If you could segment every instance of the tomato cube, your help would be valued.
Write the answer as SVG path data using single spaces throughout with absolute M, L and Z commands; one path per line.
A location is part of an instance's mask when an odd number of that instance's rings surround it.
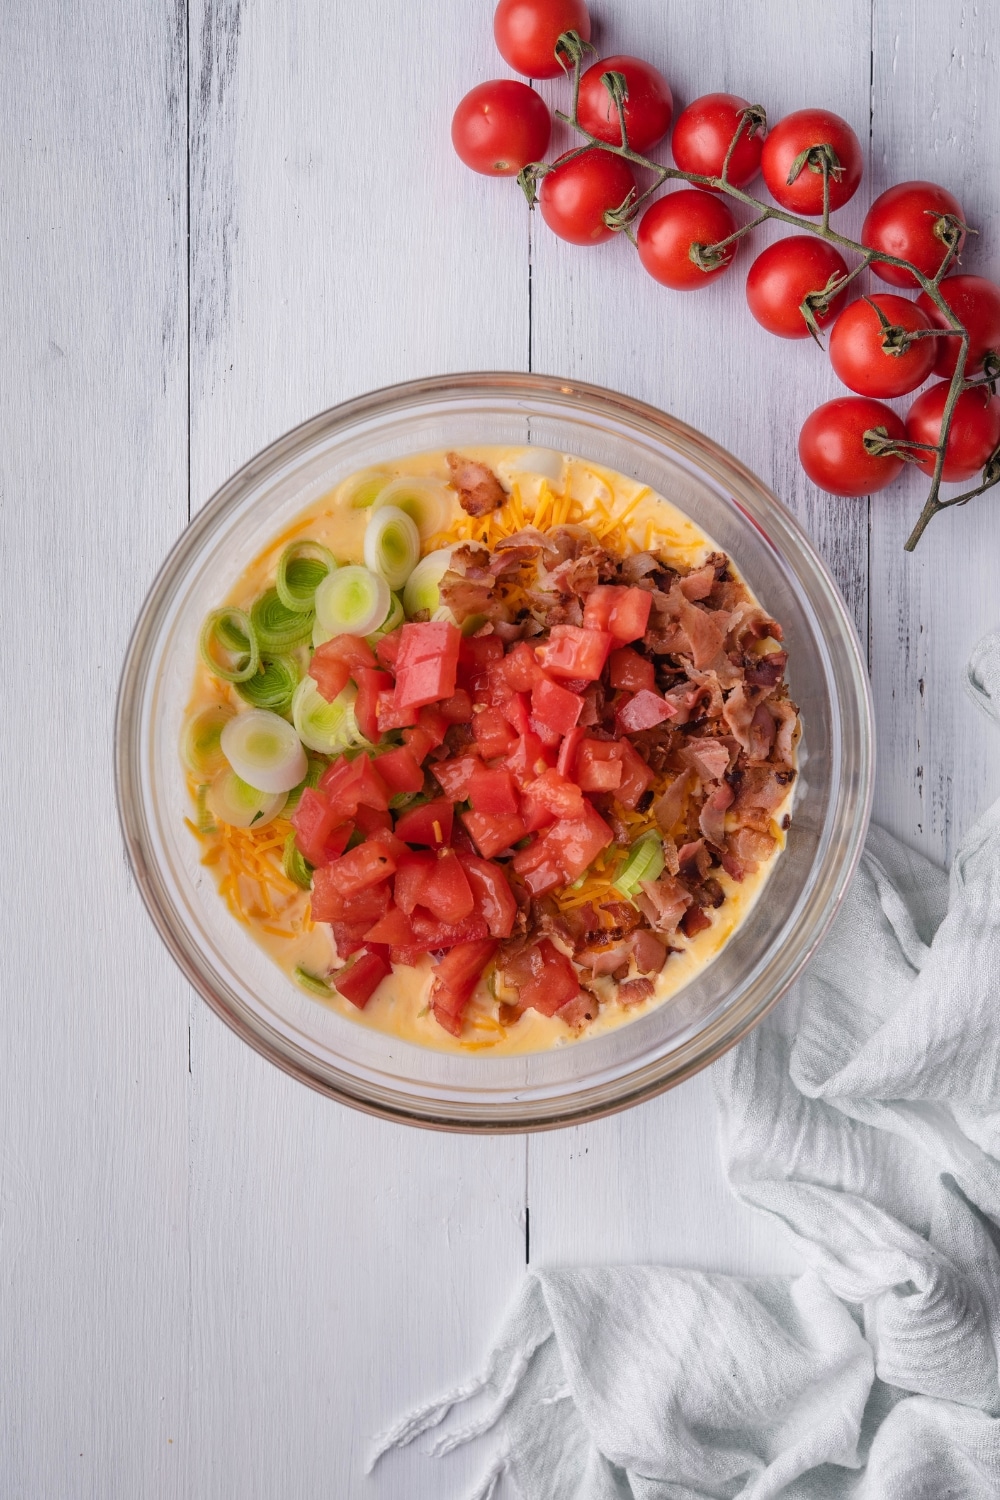
M 561 819 L 565 818 L 574 819 L 584 816 L 585 806 L 580 787 L 560 774 L 557 769 L 549 768 L 523 788 L 521 795 L 525 811 L 539 804 L 548 809 L 554 818 Z
M 341 960 L 345 960 L 365 946 L 365 934 L 373 922 L 369 919 L 349 923 L 335 918 L 330 923 L 337 954 Z
M 676 716 L 676 708 L 659 693 L 643 687 L 618 707 L 616 716 L 619 727 L 626 733 L 635 733 L 654 727 L 668 719 Z
M 584 626 L 590 630 L 609 631 L 611 613 L 618 596 L 625 591 L 621 586 L 607 585 L 598 585 L 586 597 L 583 620 Z
M 599 586 L 587 596 L 584 614 L 584 627 L 609 632 L 617 642 L 624 643 L 641 638 L 646 631 L 652 602 L 651 591 L 634 587 L 612 586 Z
M 467 876 L 475 901 L 476 910 L 485 918 L 491 937 L 502 938 L 510 936 L 517 914 L 517 903 L 503 868 L 492 861 L 469 854 L 461 854 L 459 858 Z
M 472 913 L 475 905 L 471 887 L 461 863 L 452 849 L 442 851 L 431 871 L 426 875 L 419 897 L 419 905 L 425 908 L 440 921 L 448 923 L 457 923 Z
M 473 706 L 472 699 L 467 690 L 460 688 L 447 697 L 443 697 L 437 704 L 437 708 L 441 716 L 448 725 L 455 723 L 466 724 L 471 723 L 473 716 Z
M 555 869 L 565 883 L 570 883 L 585 871 L 600 851 L 613 841 L 613 831 L 589 803 L 583 798 L 583 812 L 580 817 L 558 821 L 539 835 L 535 845 L 516 854 L 513 867 L 521 874 L 534 894 L 538 894 L 540 882 L 550 882 L 551 871 Z M 546 890 L 559 883 L 558 879 L 542 886 Z
M 377 718 L 377 711 L 380 694 L 393 691 L 393 678 L 386 672 L 364 667 L 357 667 L 356 679 L 358 690 L 354 706 L 355 717 L 361 734 L 372 744 L 377 743 L 379 737 L 380 729 Z
M 379 735 L 398 729 L 412 727 L 418 722 L 418 713 L 415 707 L 404 707 L 400 705 L 395 688 L 378 692 L 376 710 L 377 726 Z
M 453 802 L 446 799 L 434 799 L 421 805 L 408 809 L 397 819 L 395 830 L 397 837 L 406 843 L 438 848 L 450 843 L 454 816 Z
M 375 767 L 385 784 L 390 794 L 411 794 L 419 792 L 423 788 L 424 775 L 420 766 L 409 748 L 404 746 L 380 755 L 375 763 Z
M 504 656 L 504 643 L 495 633 L 485 636 L 476 636 L 464 637 L 460 640 L 459 651 L 459 662 L 461 667 L 468 668 L 474 673 L 483 672 L 493 663 L 502 660 Z
M 582 698 L 544 676 L 540 675 L 531 692 L 531 707 L 533 727 L 540 733 L 538 725 L 542 725 L 554 732 L 558 739 L 567 734 L 576 726 L 583 704 Z
M 333 981 L 340 994 L 358 1008 L 363 1009 L 382 981 L 391 971 L 391 963 L 381 952 L 364 949 L 350 966 L 337 972 L 333 977 Z
M 565 625 L 552 626 L 548 641 L 535 651 L 544 670 L 552 676 L 593 681 L 600 677 L 612 643 L 612 636 L 605 631 Z
M 529 693 L 540 671 L 533 649 L 525 641 L 518 641 L 504 658 L 499 670 L 511 690 L 521 693 Z
M 361 834 L 368 838 L 378 832 L 391 831 L 392 825 L 392 818 L 388 810 L 373 809 L 359 804 L 354 817 L 354 825 Z
M 585 729 L 578 725 L 565 736 L 560 747 L 556 768 L 562 776 L 570 780 L 575 779 L 578 749 L 585 736 Z
M 461 814 L 461 820 L 484 859 L 492 858 L 523 838 L 526 832 L 524 821 L 516 814 L 493 816 L 472 811 Z
M 506 755 L 516 742 L 517 734 L 500 710 L 494 707 L 487 707 L 474 714 L 472 721 L 473 734 L 482 755 L 487 758 L 491 758 Z
M 436 706 L 428 705 L 419 709 L 417 722 L 419 727 L 430 736 L 435 747 L 443 743 L 450 723 L 444 717 Z
M 365 933 L 366 941 L 396 947 L 412 946 L 415 941 L 409 917 L 396 906 L 390 906 L 386 913 Z
M 547 768 L 555 759 L 550 749 L 544 746 L 536 733 L 529 731 L 521 734 L 517 744 L 503 760 L 503 767 L 510 770 L 519 786 L 523 786 Z
M 401 642 L 401 627 L 397 627 L 394 631 L 380 637 L 375 648 L 375 654 L 379 663 L 384 667 L 394 671 Z
M 518 990 L 521 1008 L 530 1007 L 547 1016 L 551 1016 L 580 993 L 581 987 L 577 972 L 569 958 L 558 950 L 550 939 L 544 937 L 506 962 L 504 970 L 504 980 Z
M 422 765 L 430 751 L 434 746 L 434 739 L 419 723 L 414 726 L 409 726 L 403 730 L 403 742 L 410 751 L 418 765 Z
M 503 705 L 502 710 L 503 716 L 512 727 L 517 735 L 528 733 L 530 728 L 530 699 L 528 694 L 519 692 L 510 695 Z
M 420 890 L 434 866 L 435 856 L 430 853 L 409 851 L 398 863 L 393 882 L 394 899 L 397 907 L 407 915 L 411 914 L 420 899 Z
M 326 920 L 317 911 L 317 904 L 328 890 L 345 897 L 380 882 L 395 871 L 395 862 L 388 851 L 380 842 L 368 841 L 341 855 L 315 872 L 313 884 L 312 905 L 315 920 Z
M 478 941 L 468 941 L 454 946 L 435 966 L 431 994 L 432 1010 L 440 1025 L 456 1036 L 461 1033 L 464 1012 L 479 980 L 496 953 L 497 944 L 493 938 L 485 938 Z
M 586 738 L 580 746 L 577 757 L 576 780 L 582 791 L 615 791 L 621 784 L 623 774 L 621 749 L 618 742 L 604 742 Z
M 298 806 L 292 816 L 291 821 L 296 833 L 296 844 L 304 859 L 315 867 L 326 863 L 326 849 L 327 843 L 341 819 L 339 811 L 331 806 L 329 798 L 321 791 L 306 788 L 302 793 Z
M 475 911 L 454 923 L 444 922 L 419 907 L 414 910 L 411 920 L 416 944 L 426 952 L 449 948 L 461 943 L 486 939 L 489 934 L 485 918 Z
M 491 816 L 501 816 L 518 813 L 520 809 L 518 796 L 510 771 L 502 769 L 490 769 L 480 764 L 474 770 L 468 783 L 467 794 L 475 812 Z
M 314 654 L 309 665 L 309 674 L 314 680 L 320 695 L 330 702 L 337 698 L 346 686 L 350 676 L 350 672 L 347 663 L 339 658 L 324 658 L 320 656 L 320 647 Z
M 642 797 L 652 784 L 655 778 L 652 770 L 626 739 L 620 742 L 622 766 L 622 779 L 616 793 L 617 800 L 625 807 L 635 808 Z
M 327 795 L 332 806 L 338 808 L 344 817 L 353 817 L 359 804 L 384 811 L 388 808 L 389 796 L 387 787 L 367 754 L 362 754 L 349 761 L 343 756 L 329 766 L 320 778 L 319 789 Z
M 655 689 L 655 671 L 653 663 L 629 647 L 619 647 L 611 652 L 609 660 L 610 682 L 612 689 L 636 692 L 643 688 L 651 690 Z
M 400 642 L 395 663 L 397 672 L 422 661 L 443 659 L 450 660 L 457 666 L 462 638 L 458 628 L 446 620 L 420 623 L 405 623 L 401 628 Z
M 476 754 L 466 754 L 441 761 L 433 762 L 433 774 L 447 797 L 453 802 L 466 801 L 471 777 L 483 764 Z
M 315 649 L 310 662 L 309 673 L 316 680 L 320 693 L 331 702 L 342 690 L 349 676 L 356 679 L 359 668 L 376 669 L 376 657 L 365 639 L 349 634 L 337 635 Z

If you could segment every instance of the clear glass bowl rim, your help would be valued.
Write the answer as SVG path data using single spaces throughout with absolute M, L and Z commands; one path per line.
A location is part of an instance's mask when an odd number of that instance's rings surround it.
M 854 626 L 831 574 L 796 519 L 754 473 L 706 435 L 651 405 L 586 382 L 518 372 L 471 372 L 431 377 L 382 388 L 334 406 L 285 433 L 242 466 L 213 495 L 178 538 L 152 584 L 130 638 L 120 681 L 115 728 L 116 791 L 120 823 L 130 864 L 145 904 L 166 946 L 187 979 L 225 1023 L 268 1060 L 309 1087 L 369 1114 L 427 1128 L 472 1133 L 519 1133 L 556 1128 L 614 1113 L 670 1089 L 714 1062 L 754 1028 L 795 981 L 830 927 L 860 858 L 871 810 L 875 757 L 873 718 L 868 678 Z M 477 399 L 557 400 L 600 421 L 608 413 L 659 438 L 739 493 L 752 493 L 756 507 L 767 520 L 769 537 L 779 537 L 782 556 L 794 562 L 797 585 L 808 575 L 813 609 L 823 614 L 828 646 L 835 643 L 856 716 L 849 748 L 855 784 L 838 841 L 830 843 L 821 872 L 821 898 L 794 957 L 775 984 L 757 984 L 755 1002 L 737 1004 L 693 1040 L 591 1096 L 577 1093 L 561 1107 L 514 1109 L 499 1117 L 467 1107 L 454 1112 L 415 1108 L 412 1097 L 356 1087 L 353 1080 L 330 1078 L 303 1052 L 263 1026 L 217 985 L 211 968 L 160 895 L 137 796 L 140 722 L 136 707 L 163 610 L 209 537 L 251 488 L 338 431 L 436 401 Z

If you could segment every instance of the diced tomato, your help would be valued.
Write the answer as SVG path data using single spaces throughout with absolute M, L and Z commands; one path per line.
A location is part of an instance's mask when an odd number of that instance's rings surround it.
M 613 832 L 592 806 L 584 798 L 582 817 L 560 820 L 538 836 L 535 844 L 516 854 L 513 862 L 515 870 L 522 875 L 533 894 L 539 894 L 562 881 L 570 883 L 586 870 L 598 853 L 613 841 Z M 554 870 L 557 878 L 551 878 Z
M 459 651 L 459 665 L 475 672 L 483 672 L 493 663 L 502 660 L 504 656 L 504 643 L 497 635 L 492 634 L 485 636 L 477 636 L 463 637 L 460 642 Z
M 394 670 L 401 643 L 401 626 L 395 630 L 381 637 L 376 645 L 375 652 L 377 659 L 384 666 Z
M 418 726 L 431 736 L 434 746 L 438 746 L 443 743 L 449 726 L 449 722 L 436 706 L 430 705 L 421 708 L 418 713 Z
M 379 831 L 391 831 L 392 825 L 391 814 L 386 810 L 374 809 L 359 804 L 355 814 L 354 823 L 358 831 L 367 838 Z
M 392 906 L 375 924 L 366 934 L 366 940 L 395 947 L 413 946 L 415 941 L 409 917 L 396 906 Z
M 377 711 L 380 694 L 393 691 L 393 678 L 386 672 L 359 666 L 356 679 L 358 690 L 354 706 L 355 717 L 361 734 L 372 744 L 378 743 L 380 728 L 377 718 Z
M 438 710 L 444 720 L 449 724 L 455 723 L 468 724 L 473 720 L 473 706 L 472 699 L 467 690 L 459 688 L 449 696 L 443 696 L 437 704 Z
M 523 812 L 529 831 L 555 819 L 576 819 L 584 816 L 585 808 L 581 789 L 577 784 L 560 775 L 557 769 L 549 768 L 533 781 L 526 784 L 521 793 Z M 547 810 L 551 816 L 540 821 L 533 820 L 532 813 L 539 806 Z
M 408 727 L 403 730 L 403 739 L 406 746 L 410 751 L 418 765 L 422 764 L 429 752 L 434 746 L 433 737 L 418 723 L 417 725 Z
M 390 959 L 393 965 L 416 966 L 426 950 L 421 946 L 414 944 L 412 945 L 394 946 L 390 947 Z
M 529 721 L 530 730 L 536 735 L 547 750 L 554 750 L 559 746 L 562 737 L 558 731 L 554 730 L 541 720 L 531 715 Z
M 348 762 L 343 756 L 329 766 L 320 778 L 319 789 L 328 795 L 331 806 L 338 809 L 342 817 L 353 817 L 358 806 L 363 805 L 383 811 L 388 808 L 389 796 L 388 789 L 368 755 L 363 754 Z
M 626 733 L 634 733 L 654 727 L 677 714 L 676 707 L 657 692 L 643 687 L 618 707 L 616 716 L 619 727 Z
M 461 1033 L 464 1013 L 476 985 L 496 952 L 496 941 L 490 938 L 455 945 L 435 966 L 431 995 L 432 1010 L 439 1023 L 455 1036 Z
M 342 692 L 350 677 L 350 673 L 347 663 L 337 657 L 325 658 L 320 656 L 321 647 L 316 649 L 309 665 L 309 674 L 314 680 L 321 696 L 331 703 Z
M 381 952 L 365 949 L 350 966 L 334 974 L 333 981 L 339 993 L 357 1007 L 363 1009 L 382 981 L 391 971 L 391 963 Z
M 315 920 L 328 920 L 317 908 L 317 901 L 324 910 L 323 902 L 326 892 L 333 891 L 343 898 L 380 882 L 395 871 L 395 862 L 386 848 L 377 841 L 369 840 L 348 851 L 315 872 L 312 891 L 312 907 Z M 342 909 L 334 913 L 338 917 L 344 914 Z
M 461 634 L 455 625 L 445 620 L 419 623 L 405 623 L 401 628 L 401 638 L 395 664 L 398 672 L 418 662 L 442 658 L 452 659 L 457 666 L 462 639 Z
M 453 850 L 447 848 L 440 853 L 434 866 L 425 879 L 419 895 L 419 905 L 425 908 L 440 921 L 448 923 L 458 923 L 473 912 L 475 904 L 472 890 L 462 865 Z
M 372 829 L 368 835 L 369 840 L 379 845 L 386 850 L 397 868 L 401 859 L 405 859 L 411 852 L 407 845 L 397 837 L 392 830 L 378 825 Z
M 559 752 L 556 768 L 560 774 L 568 779 L 575 779 L 575 774 L 578 749 L 585 736 L 585 729 L 579 725 L 570 730 L 563 740 Z
M 380 755 L 375 763 L 377 772 L 385 783 L 390 794 L 410 794 L 419 792 L 422 788 L 424 779 L 423 771 L 409 748 L 404 746 Z
M 322 865 L 327 861 L 326 849 L 327 843 L 341 819 L 339 811 L 331 806 L 329 798 L 321 791 L 306 787 L 290 820 L 296 832 L 296 844 L 303 857 L 314 866 Z
M 597 741 L 586 737 L 581 744 L 577 755 L 576 780 L 581 790 L 589 792 L 600 791 L 614 791 L 620 786 L 623 774 L 620 742 Z
M 485 918 L 491 936 L 501 938 L 510 936 L 517 914 L 517 903 L 502 867 L 492 861 L 464 853 L 460 858 L 474 896 L 476 909 Z
M 417 723 L 418 717 L 417 708 L 410 706 L 404 707 L 399 704 L 396 689 L 379 691 L 376 708 L 377 725 L 379 734 L 387 733 L 396 729 L 411 727 Z
M 653 663 L 629 647 L 619 647 L 611 652 L 609 660 L 610 682 L 613 689 L 635 692 L 644 689 L 655 689 L 655 671 Z
M 529 693 L 540 671 L 533 649 L 525 641 L 518 641 L 504 658 L 500 669 L 507 683 L 512 690 L 521 693 Z
M 390 903 L 390 891 L 385 881 L 345 894 L 333 882 L 325 877 L 314 879 L 311 902 L 313 920 L 357 924 L 365 931 L 386 912 Z M 346 956 L 341 949 L 341 956 Z
M 625 643 L 641 638 L 647 629 L 652 600 L 651 592 L 640 588 L 617 586 L 598 586 L 587 597 L 584 614 L 584 627 L 610 632 L 617 642 Z
M 474 770 L 468 783 L 467 794 L 474 811 L 489 816 L 501 816 L 518 813 L 520 809 L 518 797 L 510 771 L 502 769 L 490 769 L 480 764 Z
M 511 694 L 503 705 L 502 712 L 507 721 L 513 728 L 518 736 L 529 732 L 530 726 L 530 698 L 526 693 L 518 692 Z
M 507 962 L 504 969 L 504 979 L 517 989 L 521 1006 L 533 1008 L 550 1017 L 579 994 L 581 987 L 577 973 L 571 961 L 554 946 L 550 939 L 544 937 Z
M 461 820 L 484 859 L 491 859 L 525 836 L 526 828 L 523 819 L 517 814 L 493 816 L 472 811 L 462 813 Z
M 453 802 L 466 801 L 471 777 L 482 764 L 477 754 L 467 754 L 445 760 L 433 762 L 433 773 L 448 798 Z
M 333 919 L 331 925 L 334 940 L 338 956 L 344 960 L 364 947 L 366 934 L 372 923 L 371 919 L 349 923 L 343 920 Z
M 516 782 L 522 787 L 552 764 L 555 758 L 550 749 L 544 746 L 536 733 L 529 731 L 520 735 L 517 745 L 503 760 L 503 766 L 511 771 Z
M 612 643 L 612 637 L 609 632 L 566 625 L 552 626 L 548 642 L 535 650 L 543 669 L 552 676 L 593 681 L 600 677 Z
M 393 883 L 395 904 L 408 916 L 420 900 L 420 890 L 434 866 L 435 856 L 430 853 L 409 851 L 398 864 Z
M 532 843 L 514 855 L 513 866 L 533 896 L 539 896 L 566 883 L 561 864 L 557 856 L 558 851 L 547 845 L 543 833 L 539 833 Z
M 397 700 L 400 708 L 423 706 L 454 695 L 461 638 L 458 628 L 447 621 L 406 624 L 401 627 L 401 642 L 395 664 L 397 676 Z
M 655 778 L 652 770 L 627 740 L 620 740 L 622 768 L 622 778 L 616 793 L 617 800 L 625 807 L 634 809 Z
M 460 943 L 485 939 L 488 935 L 488 928 L 485 917 L 474 911 L 456 923 L 443 922 L 418 907 L 413 913 L 411 921 L 416 942 L 425 952 L 452 947 Z
M 452 801 L 445 799 L 434 799 L 424 804 L 408 809 L 397 819 L 395 830 L 397 837 L 407 843 L 439 848 L 450 843 L 454 814 Z
M 531 693 L 531 708 L 534 721 L 543 723 L 561 737 L 569 733 L 576 725 L 583 706 L 582 698 L 542 675 L 535 684 Z
M 549 826 L 556 820 L 556 815 L 549 805 L 548 800 L 533 793 L 538 781 L 530 781 L 525 784 L 521 791 L 522 807 L 521 814 L 526 832 L 531 834 Z
M 473 734 L 483 756 L 489 758 L 505 755 L 513 747 L 518 735 L 498 708 L 487 707 L 473 716 L 472 725 Z
M 334 637 L 316 648 L 311 659 L 309 671 L 316 681 L 322 695 L 331 701 L 342 688 L 347 679 L 332 694 L 325 689 L 323 681 L 326 674 L 331 673 L 331 681 L 335 680 L 334 668 L 346 669 L 347 676 L 355 677 L 360 668 L 375 669 L 376 657 L 366 640 L 348 633 Z

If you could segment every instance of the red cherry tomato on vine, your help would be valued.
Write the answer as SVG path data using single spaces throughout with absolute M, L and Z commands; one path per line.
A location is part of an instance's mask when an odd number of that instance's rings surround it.
M 902 420 L 891 408 L 880 402 L 859 396 L 832 399 L 812 412 L 801 428 L 798 447 L 800 460 L 807 475 L 818 487 L 832 494 L 855 496 L 877 492 L 893 481 L 903 467 L 904 460 L 898 457 L 869 455 L 863 447 L 863 435 L 868 429 L 885 428 L 891 439 L 905 440 L 906 432 Z
M 964 391 L 956 402 L 949 431 L 942 477 L 947 482 L 967 480 L 980 472 L 1000 443 L 1000 398 L 991 395 L 986 387 Z M 940 381 L 918 397 L 907 414 L 906 432 L 911 441 L 935 445 L 940 439 L 943 415 L 950 385 L 950 381 Z M 933 472 L 936 456 L 933 452 L 915 456 L 919 467 L 929 474 Z
M 636 186 L 632 171 L 625 160 L 600 148 L 593 148 L 576 157 L 559 158 L 551 172 L 542 177 L 539 190 L 539 200 L 542 216 L 549 228 L 561 238 L 578 245 L 594 245 L 611 238 L 614 231 L 605 224 L 603 216 L 606 211 L 619 208 Z
M 939 288 L 944 299 L 970 333 L 970 339 L 965 373 L 970 376 L 981 371 L 986 353 L 993 352 L 1000 358 L 1000 287 L 985 278 L 969 274 L 960 274 L 944 278 Z M 932 341 L 937 345 L 935 373 L 949 379 L 955 370 L 961 341 L 951 336 Z M 921 293 L 916 303 L 925 313 L 933 326 L 945 328 L 950 326 L 946 317 L 925 293 Z
M 875 199 L 865 218 L 861 234 L 862 244 L 910 262 L 926 276 L 933 277 L 941 266 L 947 247 L 935 229 L 944 214 L 964 222 L 964 213 L 958 200 L 944 188 L 926 181 L 911 181 L 894 186 Z M 884 281 L 894 286 L 913 287 L 919 285 L 911 272 L 873 260 L 871 269 Z M 963 233 L 958 248 L 965 242 Z
M 518 72 L 535 79 L 562 77 L 564 70 L 555 54 L 556 41 L 566 31 L 576 31 L 584 41 L 589 41 L 591 33 L 590 17 L 584 0 L 500 0 L 494 15 L 494 35 L 497 47 L 507 63 Z
M 823 210 L 823 172 L 806 162 L 790 184 L 788 178 L 801 154 L 823 145 L 830 145 L 840 163 L 837 172 L 830 175 L 830 205 L 832 210 L 841 207 L 852 197 L 862 179 L 863 159 L 858 138 L 848 123 L 831 112 L 811 108 L 794 112 L 780 120 L 770 131 L 764 142 L 761 157 L 761 168 L 768 191 L 778 204 L 790 211 L 802 215 L 820 215 Z
M 830 334 L 829 355 L 835 373 L 850 389 L 863 395 L 893 399 L 916 389 L 931 373 L 936 355 L 935 338 L 916 339 L 903 353 L 893 353 L 882 346 L 882 326 L 876 308 L 887 318 L 890 324 L 912 331 L 924 331 L 930 327 L 930 322 L 914 302 L 894 294 L 877 294 L 850 304 L 839 316 Z
M 712 93 L 695 100 L 682 111 L 675 123 L 671 146 L 675 164 L 683 171 L 705 176 L 719 176 L 730 144 L 740 124 L 742 112 L 749 107 L 748 101 L 732 94 Z M 746 186 L 759 173 L 763 139 L 761 134 L 749 135 L 745 126 L 729 163 L 728 180 L 736 187 Z
M 601 78 L 607 72 L 618 72 L 626 78 L 627 89 L 624 110 L 629 147 L 641 153 L 658 143 L 668 132 L 672 118 L 673 102 L 671 90 L 663 76 L 644 60 L 620 54 L 601 60 L 583 74 L 580 84 L 578 115 L 580 123 L 589 134 L 614 145 L 622 145 L 618 110 Z
M 783 338 L 805 338 L 810 331 L 800 308 L 809 293 L 824 291 L 832 276 L 847 276 L 847 264 L 833 245 L 807 234 L 787 237 L 768 247 L 756 258 L 748 272 L 746 290 L 748 304 L 753 317 L 771 333 Z M 817 326 L 821 328 L 832 322 L 843 305 L 847 294 L 845 288 L 831 302 L 827 312 L 813 312 Z
M 727 270 L 740 241 L 726 248 L 721 263 L 714 269 L 702 271 L 689 255 L 693 244 L 708 246 L 725 239 L 737 230 L 737 223 L 727 203 L 720 198 L 696 189 L 684 189 L 672 192 L 653 203 L 641 219 L 636 238 L 640 261 L 648 273 L 662 284 L 677 290 L 693 290 L 708 284 Z
M 497 80 L 479 85 L 463 97 L 454 114 L 451 131 L 454 148 L 463 162 L 475 171 L 488 175 L 509 176 L 518 173 L 527 163 L 540 160 L 548 146 L 551 127 L 549 110 L 539 94 L 524 84 L 513 80 Z

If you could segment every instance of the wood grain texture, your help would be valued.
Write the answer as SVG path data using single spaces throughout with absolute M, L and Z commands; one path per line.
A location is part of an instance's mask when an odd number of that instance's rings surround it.
M 127 870 L 114 807 L 111 749 L 116 682 L 128 636 L 154 569 L 186 521 L 186 351 L 184 286 L 177 272 L 185 233 L 183 61 L 174 6 L 154 3 L 113 14 L 110 7 L 68 7 L 54 2 L 8 7 L 0 66 L 0 171 L 7 210 L 0 218 L 4 351 L 0 461 L 0 554 L 3 558 L 7 745 L 1 790 L 6 878 L 0 912 L 3 976 L 0 1036 L 5 1078 L 0 1114 L 0 1488 L 4 1496 L 179 1495 L 188 1370 L 187 996 L 151 927 Z
M 446 144 L 453 104 L 472 84 L 506 72 L 491 44 L 490 4 L 443 0 L 431 12 L 383 0 L 361 7 L 300 0 L 158 0 L 133 8 L 14 0 L 0 57 L 0 181 L 15 212 L 0 217 L 5 353 L 0 490 L 11 723 L 46 759 L 2 783 L 12 871 L 0 907 L 4 958 L 0 1031 L 7 1076 L 0 1117 L 0 1495 L 439 1498 L 468 1492 L 484 1459 L 460 1452 L 441 1465 L 398 1454 L 364 1482 L 362 1464 L 373 1431 L 476 1366 L 524 1272 L 526 1205 L 533 1264 L 655 1260 L 746 1273 L 794 1266 L 773 1228 L 730 1200 L 719 1168 L 709 1076 L 616 1119 L 529 1140 L 472 1141 L 401 1129 L 354 1114 L 297 1086 L 239 1043 L 184 985 L 157 941 L 128 875 L 114 816 L 110 745 L 117 672 L 142 595 L 189 512 L 255 450 L 322 407 L 381 384 L 452 369 L 532 367 L 608 384 L 667 408 L 734 450 L 792 506 L 821 545 L 870 648 L 880 741 L 878 816 L 938 858 L 1000 786 L 995 740 L 961 695 L 957 674 L 971 643 L 996 620 L 997 510 L 990 500 L 937 520 L 915 560 L 900 551 L 919 498 L 917 485 L 860 503 L 820 497 L 797 470 L 794 438 L 805 414 L 839 389 L 817 349 L 773 341 L 748 317 L 738 274 L 689 299 L 654 286 L 623 241 L 590 253 L 563 246 L 525 216 L 516 188 L 466 173 Z M 600 48 L 642 52 L 665 69 L 681 104 L 712 87 L 760 99 L 774 116 L 813 100 L 843 112 L 870 142 L 871 175 L 843 222 L 856 230 L 871 191 L 910 175 L 956 184 L 981 235 L 966 264 L 997 275 L 998 18 L 989 8 L 887 0 L 716 5 L 597 0 Z

